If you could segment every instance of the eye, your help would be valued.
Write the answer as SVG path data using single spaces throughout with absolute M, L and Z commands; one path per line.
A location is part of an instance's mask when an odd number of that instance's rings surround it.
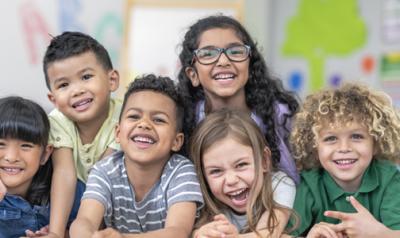
M 139 114 L 131 113 L 132 114 L 128 114 L 127 117 L 127 118 L 132 120 L 136 120 L 140 119 L 140 115 Z
M 245 162 L 241 162 L 237 164 L 236 167 L 237 168 L 239 169 L 242 168 L 246 167 L 249 163 Z
M 199 49 L 197 52 L 197 57 L 202 58 L 211 58 L 215 57 L 219 53 L 218 49 L 214 48 L 202 48 L 204 49 Z
M 160 124 L 166 123 L 166 120 L 163 118 L 159 117 L 155 117 L 153 120 L 155 123 Z
M 65 82 L 63 83 L 61 83 L 56 86 L 57 89 L 60 89 L 65 88 L 69 86 L 69 83 Z
M 222 172 L 222 170 L 217 168 L 213 169 L 210 169 L 208 172 L 209 175 L 216 176 L 220 175 Z
M 330 135 L 332 136 L 327 136 L 323 138 L 323 142 L 335 142 L 337 140 L 336 136 Z
M 364 139 L 364 136 L 361 134 L 357 133 L 353 133 L 351 136 L 352 139 L 356 140 L 360 140 Z
M 6 145 L 6 143 L 4 141 L 0 141 L 0 148 L 4 148 Z
M 246 53 L 246 48 L 243 46 L 232 46 L 234 47 L 230 47 L 228 50 L 228 53 L 231 55 L 245 55 Z
M 24 149 L 30 149 L 34 147 L 34 144 L 30 143 L 22 143 L 20 146 Z
M 90 74 L 85 74 L 82 76 L 82 80 L 86 81 L 87 80 L 88 80 L 94 76 Z

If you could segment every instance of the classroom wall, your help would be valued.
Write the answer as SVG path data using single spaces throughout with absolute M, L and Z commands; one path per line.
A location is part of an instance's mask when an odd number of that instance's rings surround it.
M 2 56 L 0 60 L 0 66 L 2 74 L 0 80 L 0 97 L 11 95 L 19 95 L 36 101 L 48 111 L 53 107 L 47 99 L 47 94 L 41 62 L 43 55 L 51 37 L 67 30 L 76 30 L 85 32 L 93 36 L 105 46 L 111 55 L 115 68 L 119 69 L 122 64 L 121 59 L 124 23 L 124 12 L 125 0 L 14 0 L 12 1 L 0 1 L 0 27 L 2 31 L 0 41 L 0 51 Z M 266 45 L 266 24 L 268 16 L 267 5 L 269 1 L 259 0 L 245 0 L 244 23 L 261 46 Z

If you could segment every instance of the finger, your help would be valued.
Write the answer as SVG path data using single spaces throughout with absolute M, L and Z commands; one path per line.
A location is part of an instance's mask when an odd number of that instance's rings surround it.
M 357 212 L 362 213 L 366 212 L 367 211 L 368 211 L 362 204 L 358 202 L 356 198 L 353 197 L 355 196 L 350 196 L 350 202 L 354 208 L 355 208 Z
M 34 232 L 30 230 L 26 230 L 25 233 L 26 237 L 34 237 L 35 233 Z
M 225 215 L 221 214 L 216 215 L 214 217 L 214 221 L 228 221 L 228 220 Z
M 343 221 L 348 219 L 350 218 L 350 214 L 348 213 L 341 212 L 335 211 L 325 211 L 324 214 L 325 216 L 338 219 Z

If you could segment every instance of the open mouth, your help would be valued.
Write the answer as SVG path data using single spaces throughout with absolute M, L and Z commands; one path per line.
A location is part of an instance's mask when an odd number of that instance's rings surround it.
M 238 206 L 241 206 L 246 205 L 247 199 L 249 194 L 249 190 L 248 188 L 244 188 L 228 194 L 228 195 L 233 203 L 234 204 Z
M 338 165 L 349 165 L 353 164 L 358 160 L 354 159 L 342 159 L 340 160 L 334 160 L 333 162 L 337 164 Z
M 235 77 L 235 75 L 233 74 L 217 74 L 213 76 L 214 80 L 233 80 Z
M 145 136 L 134 136 L 130 139 L 133 141 L 137 143 L 148 144 L 154 144 L 156 142 L 153 138 Z
M 94 100 L 92 99 L 84 99 L 86 100 L 82 100 L 73 104 L 72 107 L 76 109 L 76 108 L 80 108 L 83 107 L 88 104 L 92 102 Z
M 18 168 L 2 167 L 1 169 L 6 173 L 10 175 L 13 175 L 17 174 L 23 170 L 24 169 Z

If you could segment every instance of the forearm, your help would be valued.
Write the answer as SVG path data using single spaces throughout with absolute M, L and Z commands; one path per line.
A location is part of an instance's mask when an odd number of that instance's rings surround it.
M 392 230 L 388 228 L 388 230 L 384 232 L 384 233 L 379 236 L 382 238 L 396 238 L 400 237 L 400 230 Z
M 190 231 L 185 231 L 185 229 L 178 227 L 170 227 L 162 229 L 145 233 L 137 234 L 123 234 L 123 237 L 128 238 L 185 238 L 190 237 Z
M 80 218 L 78 217 L 71 225 L 69 233 L 71 238 L 77 237 L 75 238 L 86 237 L 91 237 L 94 233 L 94 232 L 98 230 L 98 227 L 94 227 L 96 226 L 90 222 L 90 220 L 84 218 Z
M 71 171 L 60 169 L 55 169 L 53 174 L 51 192 L 51 201 L 50 222 L 49 231 L 59 236 L 60 237 L 64 237 L 65 232 L 69 216 L 73 203 L 75 192 L 77 179 L 76 176 L 75 171 Z

